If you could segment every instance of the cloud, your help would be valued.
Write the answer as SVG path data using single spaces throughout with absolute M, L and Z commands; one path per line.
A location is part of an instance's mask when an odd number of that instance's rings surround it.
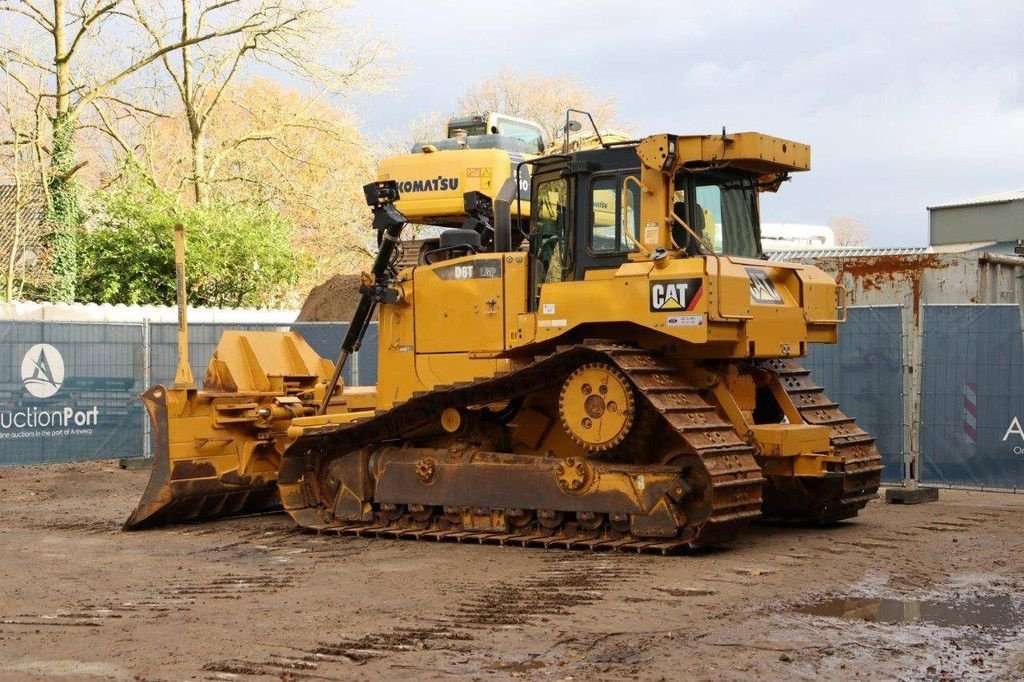
M 430 3 L 407 3 L 386 18 L 411 68 L 398 85 L 405 98 L 375 98 L 364 118 L 381 129 L 395 127 L 427 110 L 447 110 L 468 84 L 503 67 L 578 73 L 588 82 L 617 97 L 622 116 L 642 133 L 755 129 L 812 144 L 815 169 L 765 201 L 765 219 L 822 224 L 835 214 L 855 215 L 870 227 L 878 245 L 926 243 L 927 205 L 978 193 L 1024 186 L 1024 14 L 1015 0 L 976 2 L 691 2 L 650 1 L 633 5 L 601 0 L 582 4 L 531 1 L 477 5 L 472 12 L 453 0 L 436 0 Z M 378 5 L 366 3 L 359 11 L 375 15 Z

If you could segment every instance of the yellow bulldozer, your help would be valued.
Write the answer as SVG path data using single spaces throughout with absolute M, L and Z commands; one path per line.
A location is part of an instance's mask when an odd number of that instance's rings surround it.
M 764 261 L 760 245 L 759 196 L 810 165 L 810 149 L 802 144 L 754 132 L 723 134 L 717 135 L 653 135 L 637 140 L 601 141 L 595 148 L 525 156 L 509 168 L 510 194 L 468 189 L 444 232 L 412 263 L 402 257 L 402 234 L 416 208 L 405 179 L 385 178 L 364 188 L 380 247 L 371 272 L 364 277 L 361 300 L 335 363 L 320 357 L 295 333 L 227 332 L 212 359 L 201 391 L 195 387 L 183 356 L 175 386 L 152 386 L 143 397 L 152 420 L 154 466 L 147 492 L 125 525 L 128 529 L 268 510 L 281 504 L 301 528 L 342 534 L 663 553 L 725 542 L 758 517 L 817 525 L 851 517 L 876 495 L 882 466 L 873 439 L 840 410 L 797 362 L 811 343 L 834 343 L 846 312 L 846 291 L 816 267 Z M 376 312 L 379 318 L 377 386 L 342 387 L 341 370 Z M 517 188 L 529 176 L 529 210 Z

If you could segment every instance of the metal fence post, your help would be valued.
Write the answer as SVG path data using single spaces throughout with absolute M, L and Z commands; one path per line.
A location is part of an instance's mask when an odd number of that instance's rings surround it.
M 143 387 L 145 391 L 152 383 L 151 327 L 149 318 L 143 318 L 142 325 L 143 365 Z M 143 411 L 143 456 L 148 458 L 152 456 L 150 422 L 147 411 Z
M 919 408 L 920 374 L 920 359 L 919 310 L 913 305 L 900 304 L 900 308 L 903 366 L 902 399 L 904 429 L 903 430 L 903 485 L 911 488 L 917 486 L 917 455 L 919 447 L 919 428 L 917 423 L 920 412 Z
M 909 397 L 904 400 L 910 404 L 911 421 L 910 426 L 910 460 L 912 465 L 909 472 L 908 487 L 916 487 L 920 479 L 921 455 L 921 430 L 923 379 L 923 327 L 924 305 L 918 300 L 912 313 L 913 323 L 912 345 L 913 361 L 911 377 L 911 392 Z

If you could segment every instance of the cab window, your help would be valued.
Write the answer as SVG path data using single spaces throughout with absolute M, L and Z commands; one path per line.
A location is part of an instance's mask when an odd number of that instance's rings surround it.
M 692 173 L 681 173 L 676 176 L 675 183 L 676 190 L 674 212 L 689 223 L 690 228 L 700 237 L 702 242 L 719 254 L 751 258 L 757 258 L 761 255 L 760 226 L 758 212 L 756 178 L 750 174 L 726 169 L 719 169 Z M 673 231 L 673 239 L 690 253 L 698 253 L 705 250 L 677 224 Z
M 635 240 L 639 238 L 639 195 L 635 183 L 629 183 L 626 187 L 625 197 L 623 197 L 623 176 L 612 176 L 593 180 L 591 188 L 591 226 L 589 246 L 591 252 L 595 254 L 622 254 L 636 250 Z
M 543 136 L 540 129 L 526 123 L 499 117 L 498 124 L 500 134 L 516 138 L 527 144 L 530 149 L 535 149 L 538 153 L 542 153 L 544 149 Z
M 696 203 L 704 215 L 705 233 L 716 251 L 723 254 L 752 258 L 760 256 L 759 227 L 756 206 L 756 191 L 752 180 L 747 178 L 698 178 L 695 190 Z

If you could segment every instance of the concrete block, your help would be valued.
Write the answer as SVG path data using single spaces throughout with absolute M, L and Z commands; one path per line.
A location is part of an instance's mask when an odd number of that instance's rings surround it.
M 938 488 L 922 487 L 909 488 L 899 487 L 891 487 L 886 488 L 885 495 L 886 502 L 892 504 L 917 504 L 936 501 L 939 499 L 939 492 Z

